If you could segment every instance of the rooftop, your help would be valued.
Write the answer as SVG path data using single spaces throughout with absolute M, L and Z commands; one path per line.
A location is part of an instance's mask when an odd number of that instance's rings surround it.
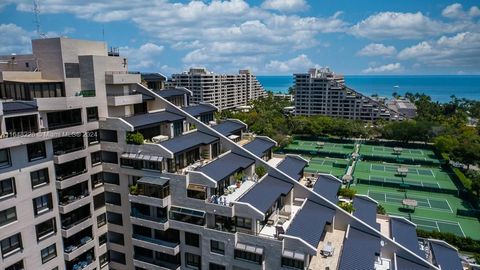
M 285 156 L 284 160 L 277 165 L 277 168 L 289 176 L 298 181 L 303 177 L 303 172 L 304 168 L 308 165 L 308 162 L 299 157 L 291 155 L 286 155 L 288 156 Z
M 180 153 L 194 148 L 203 145 L 207 145 L 219 140 L 218 138 L 207 134 L 200 131 L 196 131 L 184 135 L 178 136 L 163 142 L 159 143 L 160 145 L 164 147 L 170 151 L 174 154 Z
M 340 180 L 330 175 L 319 175 L 313 186 L 313 191 L 314 191 L 325 198 L 332 202 L 336 204 L 338 201 L 338 196 L 337 198 L 338 191 L 340 188 L 342 184 Z
M 195 117 L 197 117 L 203 114 L 216 112 L 217 110 L 217 108 L 212 105 L 208 104 L 197 104 L 199 105 L 194 105 L 181 108 L 189 114 Z
M 391 234 L 394 240 L 410 250 L 418 255 L 423 258 L 425 258 L 425 254 L 420 251 L 419 246 L 418 239 L 416 231 L 416 225 L 402 217 L 394 217 L 392 216 L 390 220 Z
M 187 94 L 187 95 L 191 95 L 191 92 L 186 89 L 182 87 L 177 87 L 173 88 L 169 88 L 158 90 L 153 91 L 160 96 L 164 98 L 167 98 L 175 96 L 181 96 Z
M 161 111 L 145 114 L 136 115 L 128 117 L 124 117 L 123 119 L 130 124 L 136 129 L 146 128 L 158 125 L 159 123 L 168 122 L 173 122 L 183 120 L 185 119 L 185 117 L 168 111 Z
M 217 131 L 223 135 L 228 137 L 229 136 L 242 130 L 247 128 L 246 125 L 241 123 L 241 122 L 233 120 L 226 120 L 216 125 L 212 126 L 213 129 Z
M 251 152 L 258 157 L 261 157 L 267 152 L 275 146 L 274 142 L 265 138 L 257 137 L 255 139 L 243 145 L 244 148 Z
M 228 177 L 241 170 L 245 169 L 254 164 L 254 160 L 231 152 L 225 155 L 220 157 L 216 159 L 204 166 L 199 168 L 198 170 L 216 181 L 220 181 Z
M 351 226 L 350 225 L 345 239 L 341 257 L 338 270 L 363 269 L 373 269 L 377 256 L 379 256 L 381 247 L 380 244 L 380 237 L 375 235 L 364 232 Z M 409 268 L 398 268 L 401 269 L 411 269 Z
M 355 210 L 353 214 L 353 215 L 357 217 L 374 228 L 375 228 L 380 231 L 380 225 L 375 221 L 377 220 L 376 216 L 377 206 L 378 204 L 372 199 L 366 196 L 357 195 L 353 200 L 353 206 Z

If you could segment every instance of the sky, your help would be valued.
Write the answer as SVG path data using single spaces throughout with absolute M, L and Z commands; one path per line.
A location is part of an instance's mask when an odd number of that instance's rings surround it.
M 334 0 L 256 0 L 194 1 L 140 0 L 118 1 L 92 0 L 37 0 L 39 13 L 40 33 L 47 37 L 65 36 L 71 38 L 105 41 L 111 47 L 118 47 L 122 56 L 128 57 L 130 70 L 146 72 L 160 72 L 167 75 L 184 71 L 191 67 L 205 67 L 217 73 L 235 73 L 240 69 L 248 68 L 259 75 L 286 75 L 299 72 L 304 72 L 313 67 L 329 67 L 337 73 L 350 75 L 457 74 L 480 74 L 480 1 L 406 0 Z M 0 0 L 0 54 L 22 54 L 31 52 L 31 39 L 39 38 L 32 0 Z

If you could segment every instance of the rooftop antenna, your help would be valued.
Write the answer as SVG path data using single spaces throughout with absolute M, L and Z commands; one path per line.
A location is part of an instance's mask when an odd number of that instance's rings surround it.
M 46 38 L 46 36 L 45 34 L 41 32 L 40 23 L 39 17 L 40 13 L 38 0 L 33 0 L 33 10 L 35 17 L 35 22 L 37 35 L 41 38 Z

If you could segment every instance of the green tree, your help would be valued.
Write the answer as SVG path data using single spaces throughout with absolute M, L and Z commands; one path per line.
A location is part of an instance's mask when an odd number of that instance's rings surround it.
M 377 208 L 376 213 L 378 214 L 385 215 L 386 213 L 386 212 L 385 208 L 381 205 L 379 205 L 381 204 L 377 205 Z
M 440 152 L 450 154 L 459 144 L 458 140 L 455 136 L 449 135 L 443 135 L 436 137 L 433 141 L 435 146 Z

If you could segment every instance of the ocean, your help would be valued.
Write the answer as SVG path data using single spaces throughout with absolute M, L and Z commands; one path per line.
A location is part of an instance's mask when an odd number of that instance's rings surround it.
M 386 97 L 391 97 L 394 91 L 401 95 L 407 92 L 418 93 L 424 93 L 432 97 L 432 101 L 447 102 L 451 100 L 450 96 L 454 95 L 458 98 L 465 98 L 469 99 L 480 100 L 480 76 L 470 75 L 437 75 L 415 76 L 410 75 L 386 76 L 382 76 L 368 75 L 364 76 L 358 75 L 345 75 L 345 81 L 348 86 L 368 96 L 375 94 Z M 293 76 L 256 76 L 265 89 L 273 92 L 287 93 L 289 87 L 293 85 Z

